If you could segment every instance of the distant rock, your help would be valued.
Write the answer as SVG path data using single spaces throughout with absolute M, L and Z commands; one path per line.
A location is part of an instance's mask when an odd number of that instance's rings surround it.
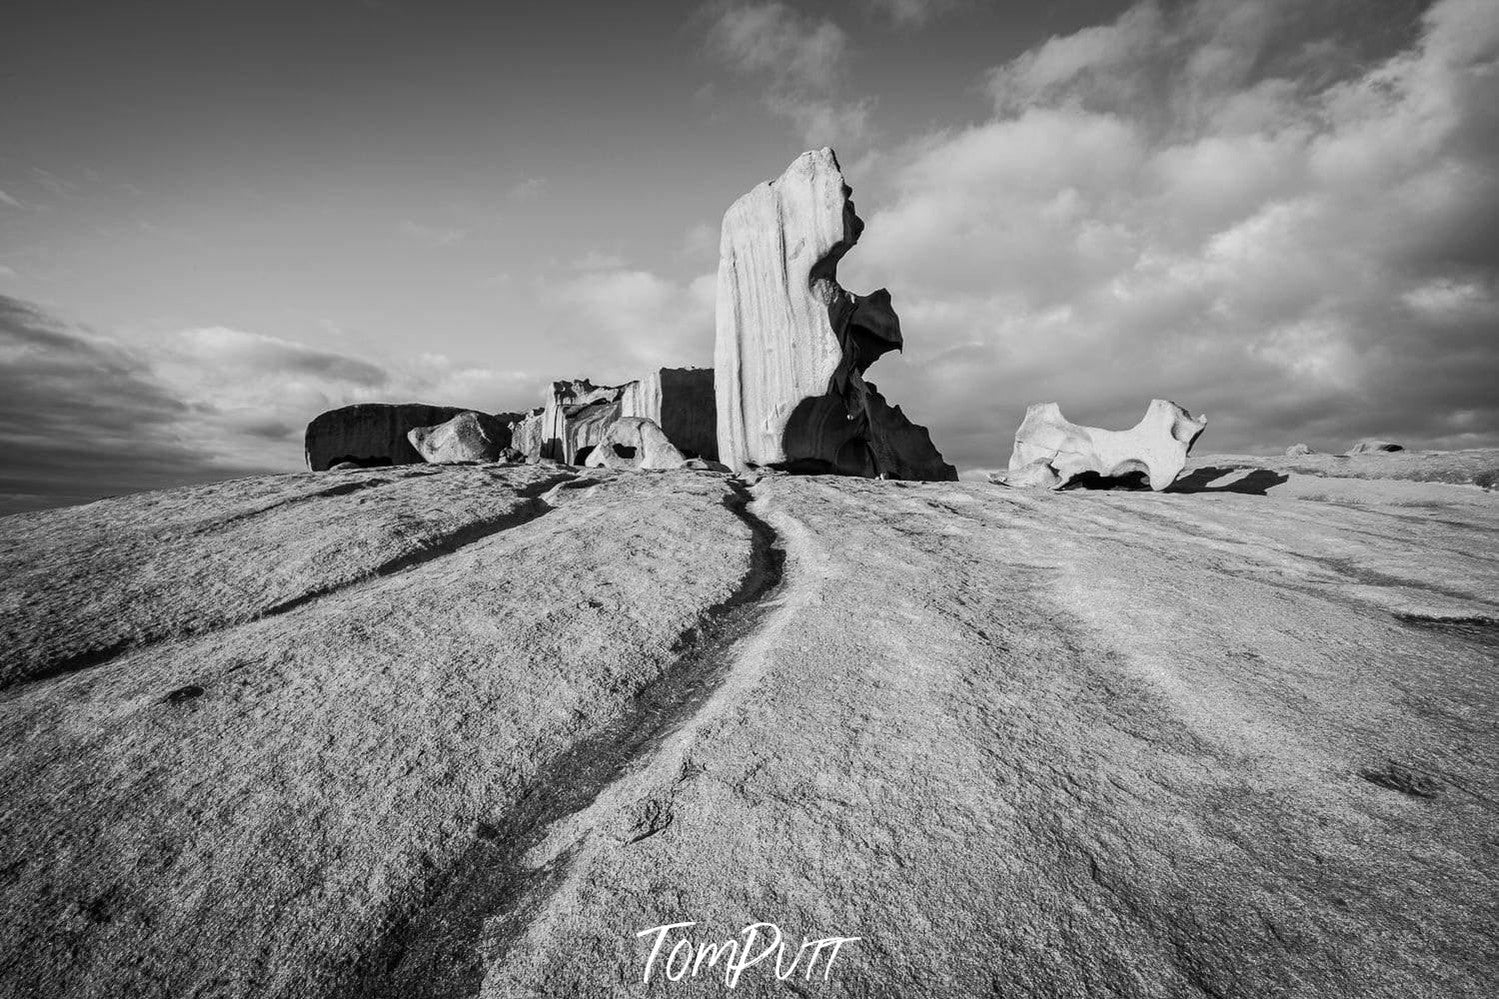
M 1287 448 L 1284 455 L 1292 457 L 1309 455 L 1315 453 L 1309 446 L 1303 443 L 1296 443 Z
M 408 431 L 408 440 L 426 462 L 433 464 L 450 464 L 499 461 L 503 459 L 511 439 L 510 420 L 466 410 L 438 426 L 418 427 Z
M 571 381 L 552 382 L 541 417 L 540 456 L 571 465 L 583 465 L 589 451 L 601 441 L 606 430 L 620 415 L 620 400 L 624 386 L 595 386 L 587 378 Z
M 406 436 L 413 428 L 440 425 L 465 411 L 461 408 L 416 404 L 378 404 L 368 403 L 348 406 L 322 413 L 309 423 L 305 437 L 305 457 L 309 468 L 315 471 L 325 470 L 336 464 L 350 462 L 362 466 L 419 464 L 424 460 Z
M 1404 445 L 1384 440 L 1372 438 L 1366 438 L 1359 441 L 1349 448 L 1346 454 L 1351 455 L 1374 453 L 1391 453 L 1405 450 Z
M 1163 490 L 1173 482 L 1184 467 L 1192 445 L 1207 425 L 1206 416 L 1193 418 L 1184 408 L 1167 400 L 1156 399 L 1151 402 L 1143 419 L 1128 431 L 1110 431 L 1076 425 L 1065 419 L 1056 403 L 1032 404 L 1017 432 L 1009 468 L 1017 473 L 1037 463 L 1046 464 L 1058 475 L 1057 488 L 1088 472 L 1110 480 L 1136 472 L 1145 472 L 1152 490 Z M 1039 484 L 1047 480 L 1038 469 L 1027 472 L 1028 479 Z
M 582 465 L 616 420 L 629 417 L 651 420 L 683 454 L 714 459 L 718 453 L 712 369 L 660 368 L 637 380 L 618 385 L 594 385 L 588 378 L 553 382 L 547 390 L 543 407 L 522 418 L 513 428 L 513 444 L 531 460 L 546 458 L 572 465 Z
M 679 449 L 675 447 L 664 432 L 653 421 L 636 417 L 623 417 L 611 424 L 600 441 L 587 456 L 586 466 L 628 470 L 662 470 L 682 468 L 687 460 Z
M 330 466 L 328 470 L 333 471 L 341 471 L 362 470 L 368 466 L 352 461 L 343 461 Z
M 863 229 L 833 150 L 825 148 L 800 155 L 777 180 L 759 185 L 730 206 L 723 220 L 717 299 L 715 382 L 719 459 L 734 468 L 762 467 L 908 479 L 956 480 L 956 470 L 944 461 L 925 430 L 911 423 L 863 379 L 864 371 L 885 352 L 902 349 L 902 331 L 886 289 L 862 297 L 844 290 L 835 279 L 838 261 L 856 243 Z

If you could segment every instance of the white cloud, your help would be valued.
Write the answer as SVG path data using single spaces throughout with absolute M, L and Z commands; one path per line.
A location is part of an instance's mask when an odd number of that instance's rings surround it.
M 772 113 L 789 119 L 808 146 L 861 141 L 867 134 L 872 100 L 841 100 L 837 94 L 844 71 L 849 42 L 846 33 L 832 21 L 805 14 L 782 2 L 744 3 L 719 4 L 708 32 L 708 47 L 740 74 L 765 78 L 769 83 L 762 99 Z
M 22 209 L 25 207 L 22 202 L 8 194 L 4 190 L 0 190 L 0 204 L 17 209 Z
M 849 284 L 889 283 L 904 321 L 911 364 L 878 364 L 870 373 L 919 420 L 933 424 L 950 460 L 970 466 L 1002 461 L 1026 403 L 1055 398 L 1074 419 L 1125 426 L 1158 394 L 1210 412 L 1206 449 L 1280 446 L 1301 439 L 1332 448 L 1369 433 L 1402 432 L 1412 445 L 1495 443 L 1498 408 L 1491 386 L 1499 308 L 1499 110 L 1499 7 L 1470 0 L 1446 0 L 1427 11 L 1419 39 L 1365 67 L 1350 59 L 1332 79 L 1306 52 L 1296 4 L 1202 0 L 1177 9 L 1138 4 L 1114 22 L 1048 41 L 989 74 L 997 115 L 972 128 L 929 135 L 886 157 L 895 171 L 896 197 L 870 218 L 864 239 L 842 268 Z M 1320 50 L 1358 51 L 1359 39 L 1336 37 Z
M 541 293 L 551 315 L 549 338 L 559 367 L 554 377 L 588 377 L 598 383 L 617 383 L 636 378 L 655 367 L 712 366 L 716 272 L 706 273 L 684 284 L 645 270 L 621 267 L 582 273 L 541 287 Z
M 960 0 L 866 0 L 868 6 L 877 13 L 887 18 L 894 24 L 901 27 L 921 27 L 941 14 L 958 6 Z

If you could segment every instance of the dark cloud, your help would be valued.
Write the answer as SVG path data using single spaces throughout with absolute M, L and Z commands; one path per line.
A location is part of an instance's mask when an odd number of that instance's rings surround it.
M 179 439 L 181 425 L 192 418 L 191 408 L 157 380 L 143 357 L 112 341 L 70 329 L 26 303 L 0 295 L 0 447 L 7 457 L 0 475 L 0 513 L 80 502 L 110 495 L 219 479 L 262 469 L 223 462 L 221 456 L 185 447 Z

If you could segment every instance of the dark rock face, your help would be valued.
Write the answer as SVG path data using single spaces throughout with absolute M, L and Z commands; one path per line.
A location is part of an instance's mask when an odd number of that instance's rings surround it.
M 637 381 L 626 385 L 621 400 L 621 417 L 636 417 L 654 422 L 662 430 L 673 445 L 687 456 L 714 460 L 718 459 L 717 422 L 713 368 L 661 368 Z
M 447 464 L 500 461 L 510 446 L 513 414 L 494 416 L 470 411 L 461 413 L 445 423 L 436 426 L 414 428 L 408 432 L 408 440 L 427 463 L 434 464 Z
M 357 404 L 321 413 L 308 424 L 305 440 L 305 456 L 309 468 L 314 471 L 325 470 L 336 464 L 350 462 L 365 466 L 422 464 L 424 460 L 406 437 L 412 429 L 441 424 L 466 411 L 459 407 L 447 407 L 422 404 Z

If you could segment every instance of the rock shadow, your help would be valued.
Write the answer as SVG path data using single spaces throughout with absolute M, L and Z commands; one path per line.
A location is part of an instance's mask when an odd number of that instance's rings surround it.
M 1289 481 L 1289 475 L 1260 468 L 1230 482 L 1219 485 L 1211 485 L 1214 481 L 1243 469 L 1234 467 L 1205 467 L 1195 471 L 1173 483 L 1166 491 L 1178 493 L 1222 492 L 1264 496 L 1268 494 L 1269 489 Z

